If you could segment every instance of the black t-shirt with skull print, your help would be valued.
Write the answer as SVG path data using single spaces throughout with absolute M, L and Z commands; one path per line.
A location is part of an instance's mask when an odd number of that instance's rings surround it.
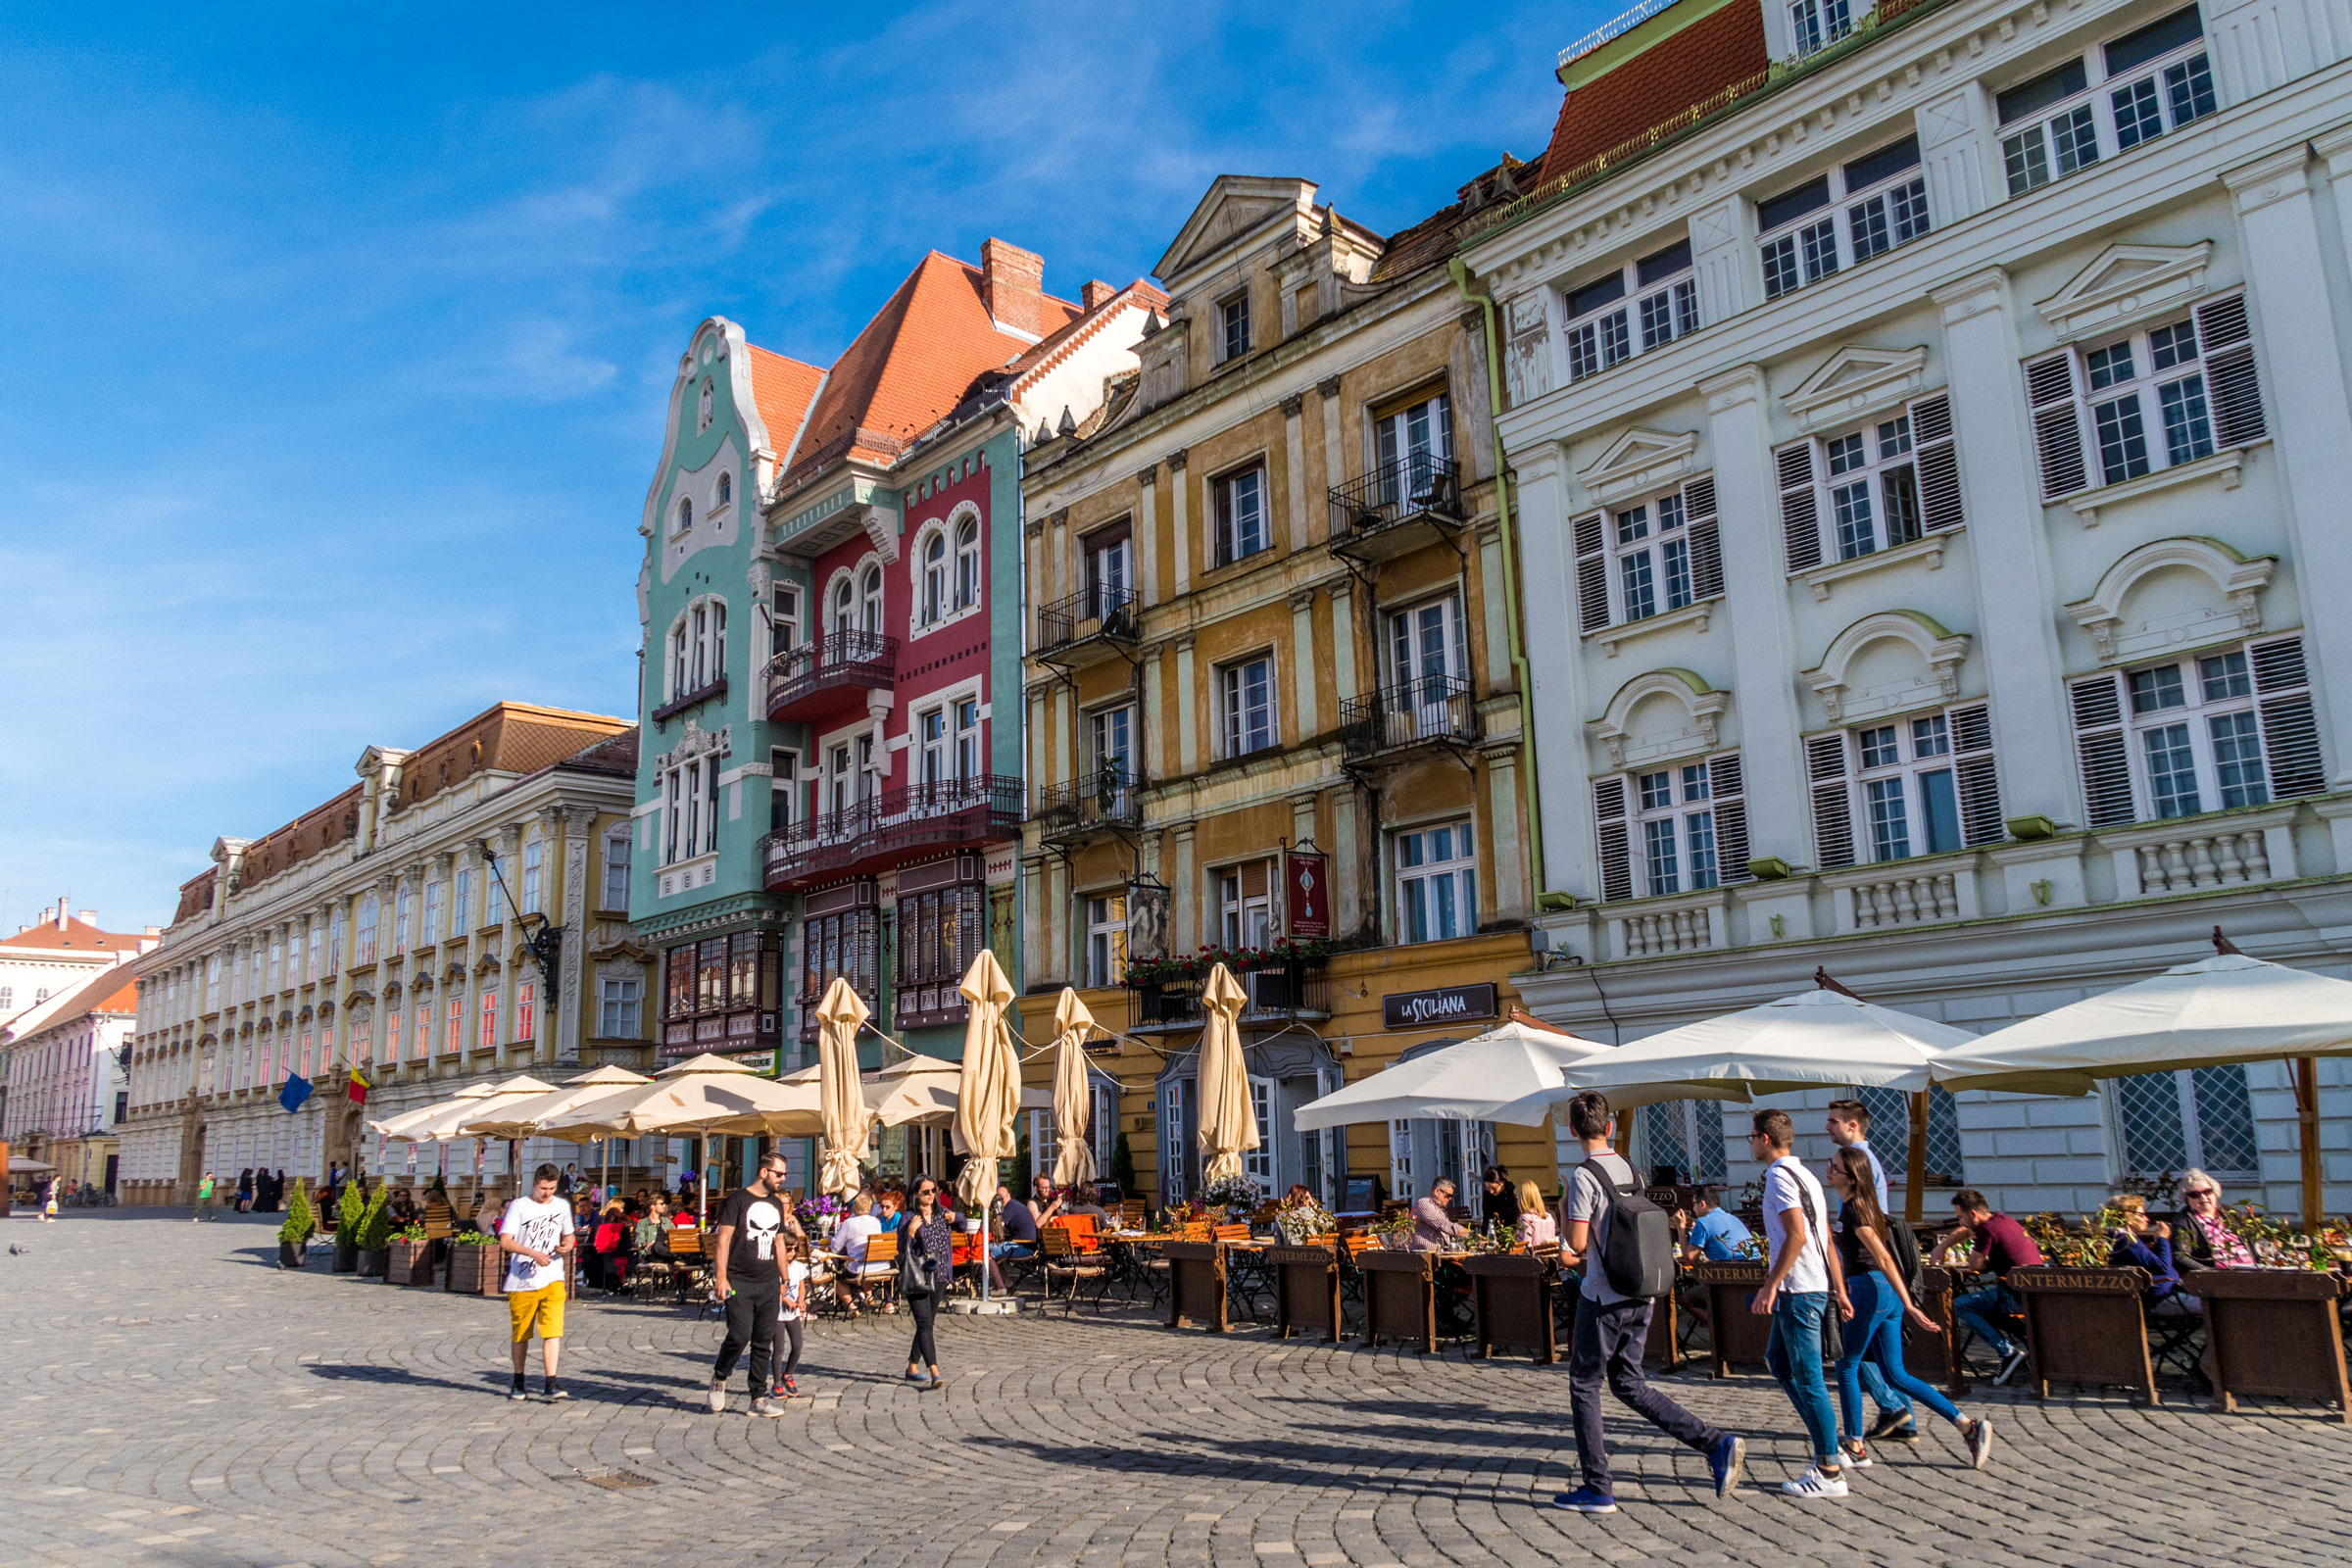
M 782 1234 L 783 1208 L 776 1198 L 758 1194 L 747 1188 L 734 1191 L 723 1203 L 713 1224 L 717 1229 L 730 1229 L 735 1233 L 729 1244 L 727 1270 L 730 1282 L 762 1283 L 781 1280 L 778 1243 Z

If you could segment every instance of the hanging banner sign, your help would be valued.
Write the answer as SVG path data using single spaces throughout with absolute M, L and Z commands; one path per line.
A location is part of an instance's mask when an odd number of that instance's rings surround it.
M 1285 935 L 1297 940 L 1324 940 L 1331 935 L 1329 900 L 1330 882 L 1327 857 L 1319 853 L 1293 852 L 1284 855 L 1285 913 Z
M 1459 1021 L 1493 1019 L 1499 1015 L 1498 991 L 1494 982 L 1384 995 L 1384 1025 L 1390 1029 L 1440 1026 Z

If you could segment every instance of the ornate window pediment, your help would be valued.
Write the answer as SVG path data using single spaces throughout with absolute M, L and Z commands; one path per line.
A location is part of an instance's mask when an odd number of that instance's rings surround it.
M 1959 697 L 1959 668 L 1972 644 L 1969 635 L 1952 633 L 1930 616 L 1912 610 L 1876 612 L 1851 624 L 1832 640 L 1819 665 L 1802 673 L 1835 724 L 1945 704 Z
M 1671 433 L 1635 427 L 1616 438 L 1592 465 L 1579 471 L 1578 478 L 1592 502 L 1609 505 L 1679 481 L 1692 470 L 1698 437 L 1696 432 Z
M 1914 399 L 1924 390 L 1924 371 L 1929 350 L 1925 346 L 1895 350 L 1850 345 L 1841 347 L 1780 401 L 1805 434 L 1817 434 L 1834 427 L 1847 424 Z
M 2106 334 L 2180 310 L 2206 291 L 2205 275 L 2212 246 L 2211 240 L 2185 246 L 2124 244 L 2111 245 L 2053 295 L 2036 303 L 2035 308 L 2063 342 Z
M 1613 770 L 1720 749 L 1720 719 L 1730 701 L 1730 693 L 1710 688 L 1704 678 L 1686 668 L 1672 667 L 1643 673 L 1628 681 L 1614 694 L 1602 715 L 1587 726 L 1603 747 Z
M 2154 541 L 2127 553 L 2107 569 L 2089 597 L 2068 605 L 2068 610 L 2092 638 L 2102 664 L 2144 659 L 2221 641 L 2234 641 L 2263 630 L 2259 596 L 2276 569 L 2277 557 L 2245 558 L 2224 542 L 2200 535 Z

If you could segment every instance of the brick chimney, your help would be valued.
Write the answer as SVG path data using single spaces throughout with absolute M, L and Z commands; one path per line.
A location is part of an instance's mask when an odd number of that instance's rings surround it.
M 1034 338 L 1044 336 L 1042 298 L 1043 257 L 991 237 L 982 246 L 982 290 L 984 305 L 998 327 Z
M 1090 313 L 1111 300 L 1118 291 L 1113 285 L 1102 280 L 1091 280 L 1083 285 L 1082 300 L 1085 309 Z

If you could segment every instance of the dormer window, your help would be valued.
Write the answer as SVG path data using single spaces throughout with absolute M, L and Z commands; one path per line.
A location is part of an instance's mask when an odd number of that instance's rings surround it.
M 1250 300 L 1247 291 L 1221 303 L 1223 332 L 1223 361 L 1231 361 L 1250 354 L 1251 343 Z
M 1689 242 L 1684 240 L 1650 256 L 1628 263 L 1567 294 L 1566 311 L 1571 380 L 1580 379 L 1695 330 L 1700 322 Z
M 2201 15 L 2191 5 L 1996 96 L 2008 193 L 2016 197 L 2217 111 Z
M 1850 0 L 1796 0 L 1789 6 L 1790 33 L 1794 54 L 1801 57 L 1845 37 L 1851 30 Z

